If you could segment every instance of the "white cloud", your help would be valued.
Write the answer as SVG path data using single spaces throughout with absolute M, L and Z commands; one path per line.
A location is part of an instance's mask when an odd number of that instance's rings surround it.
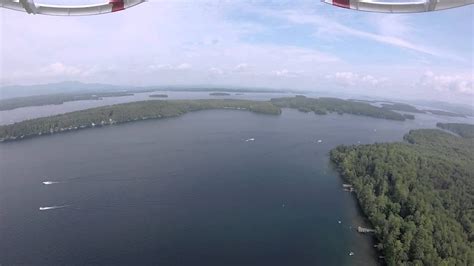
M 461 94 L 470 95 L 474 95 L 474 73 L 471 73 L 471 75 L 444 75 L 436 74 L 430 71 L 426 71 L 422 77 L 417 85 L 427 88 L 436 90 L 442 92 L 451 92 Z
M 50 76 L 78 76 L 82 74 L 83 72 L 84 71 L 79 68 L 74 66 L 69 66 L 64 64 L 60 62 L 56 62 L 49 65 L 40 69 L 39 71 L 45 75 Z
M 192 65 L 188 63 L 180 63 L 182 64 L 173 65 L 169 64 L 165 64 L 151 65 L 147 68 L 152 71 L 167 70 L 175 71 L 173 70 L 188 70 L 192 68 Z
M 0 82 L 4 84 L 10 84 L 17 80 L 23 80 L 27 82 L 51 82 L 69 80 L 76 80 L 84 78 L 94 74 L 97 68 L 85 68 L 80 66 L 68 65 L 61 62 L 55 62 L 43 66 L 37 67 L 32 70 L 15 70 L 7 73 L 9 75 L 3 75 L 5 71 L 2 70 L 2 75 L 0 75 L 2 79 Z
M 315 27 L 316 35 L 320 36 L 324 35 L 335 36 L 351 36 L 365 39 L 393 46 L 410 50 L 421 53 L 443 58 L 459 61 L 464 61 L 464 59 L 447 51 L 442 51 L 436 48 L 407 40 L 405 36 L 407 32 L 411 31 L 411 27 L 405 24 L 403 19 L 398 18 L 379 18 L 382 23 L 378 25 L 378 32 L 374 33 L 369 31 L 362 30 L 347 26 L 330 17 L 299 10 L 287 10 L 283 12 L 275 12 L 263 11 L 264 14 L 284 19 L 292 23 L 297 24 L 311 25 Z M 376 26 L 379 20 L 374 20 Z
M 183 63 L 178 65 L 174 68 L 176 69 L 179 70 L 187 70 L 192 68 L 192 65 L 188 63 Z
M 216 75 L 223 75 L 224 73 L 225 72 L 221 69 L 216 67 L 211 67 L 209 70 L 210 73 Z
M 402 38 L 406 38 L 409 35 L 416 31 L 416 30 L 411 24 L 407 16 L 398 14 L 393 14 L 387 17 L 386 14 L 373 14 L 368 18 L 369 24 L 374 25 L 378 33 L 380 33 L 385 36 L 394 36 Z
M 300 76 L 303 73 L 300 71 L 290 71 L 286 69 L 283 69 L 279 70 L 275 70 L 270 73 L 278 77 L 283 77 L 292 78 Z
M 234 71 L 239 72 L 245 72 L 249 70 L 250 68 L 249 64 L 245 63 L 241 63 L 239 64 L 234 67 Z
M 336 72 L 335 74 L 329 75 L 326 76 L 327 79 L 338 83 L 339 84 L 346 86 L 351 86 L 366 85 L 377 86 L 387 81 L 387 79 L 385 78 L 377 78 L 371 75 L 366 75 L 350 72 Z
M 25 84 L 51 81 L 45 78 L 27 79 L 13 73 L 20 72 L 36 72 L 45 65 L 57 62 L 70 66 L 80 66 L 84 69 L 95 69 L 81 81 L 90 82 L 122 83 L 146 85 L 154 85 L 158 83 L 175 83 L 186 78 L 188 83 L 202 83 L 207 81 L 205 76 L 199 76 L 198 73 L 207 73 L 213 67 L 232 76 L 225 82 L 244 82 L 248 84 L 255 82 L 254 77 L 264 75 L 272 71 L 277 66 L 289 69 L 300 68 L 317 70 L 324 67 L 317 63 L 337 63 L 341 61 L 337 56 L 312 48 L 266 43 L 249 43 L 244 40 L 248 35 L 265 32 L 269 26 L 245 21 L 231 21 L 226 17 L 236 4 L 230 2 L 209 8 L 209 4 L 175 1 L 161 1 L 141 5 L 129 10 L 112 15 L 87 17 L 55 18 L 44 16 L 26 16 L 22 13 L 0 9 L 4 18 L 1 28 L 2 32 L 1 83 Z M 184 70 L 196 74 L 179 78 L 170 73 Z M 33 24 L 49 30 L 44 32 L 28 26 Z M 165 75 L 156 76 L 151 74 L 158 71 L 168 71 Z M 103 70 L 110 74 L 114 70 L 116 75 L 103 75 Z M 49 51 L 48 56 L 44 56 L 45 48 Z M 74 69 L 68 69 L 69 73 L 73 73 Z M 109 26 L 114 24 L 113 31 Z
M 153 71 L 158 70 L 168 70 L 174 68 L 171 65 L 167 64 L 161 64 L 157 65 L 151 65 L 150 64 L 149 69 Z

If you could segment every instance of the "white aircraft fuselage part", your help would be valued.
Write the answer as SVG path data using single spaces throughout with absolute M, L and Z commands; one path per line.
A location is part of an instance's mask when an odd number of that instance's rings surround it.
M 321 1 L 338 7 L 362 11 L 386 13 L 412 13 L 436 11 L 465 6 L 474 3 L 474 0 L 416 0 L 408 2 L 387 2 L 368 0 L 321 0 Z
M 101 14 L 115 12 L 123 10 L 145 2 L 147 0 L 110 0 L 107 2 L 100 4 L 74 6 L 52 5 L 48 5 L 34 2 L 34 0 L 0 0 L 0 7 L 25 12 L 29 14 L 36 14 L 58 16 L 76 16 L 99 15 Z

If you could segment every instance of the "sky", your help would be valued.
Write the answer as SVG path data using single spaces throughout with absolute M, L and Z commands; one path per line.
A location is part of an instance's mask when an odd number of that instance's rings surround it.
M 380 14 L 354 11 L 334 7 L 315 0 L 172 0 L 152 0 L 124 11 L 106 15 L 83 17 L 56 17 L 33 15 L 0 8 L 0 86 L 21 85 L 70 81 L 141 86 L 160 85 L 259 87 L 332 92 L 404 99 L 425 99 L 474 104 L 474 5 L 443 11 L 414 14 Z M 67 4 L 96 3 L 101 0 L 70 0 Z M 58 4 L 66 1 L 50 0 L 35 2 Z

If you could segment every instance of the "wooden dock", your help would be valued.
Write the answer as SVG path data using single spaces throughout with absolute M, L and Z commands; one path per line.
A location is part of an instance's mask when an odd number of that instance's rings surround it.
M 360 233 L 375 233 L 375 229 L 366 228 L 359 226 L 358 225 L 357 231 Z
M 353 186 L 350 184 L 343 184 L 342 186 L 344 191 L 349 192 L 353 192 L 354 190 Z

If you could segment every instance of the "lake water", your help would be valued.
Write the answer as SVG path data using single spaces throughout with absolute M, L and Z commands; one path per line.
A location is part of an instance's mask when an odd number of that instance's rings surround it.
M 401 140 L 410 128 L 433 127 L 437 120 L 435 116 L 422 115 L 420 119 L 402 122 L 347 115 L 319 115 L 301 113 L 294 110 L 284 110 L 281 116 L 269 116 L 242 111 L 216 110 L 191 113 L 177 118 L 139 122 L 54 135 L 0 144 L 0 264 L 43 264 L 47 265 L 70 264 L 238 265 L 377 265 L 377 257 L 371 237 L 354 232 L 354 228 L 364 223 L 352 194 L 342 191 L 342 181 L 329 162 L 328 151 L 338 145 Z M 44 186 L 43 181 L 54 181 Z

